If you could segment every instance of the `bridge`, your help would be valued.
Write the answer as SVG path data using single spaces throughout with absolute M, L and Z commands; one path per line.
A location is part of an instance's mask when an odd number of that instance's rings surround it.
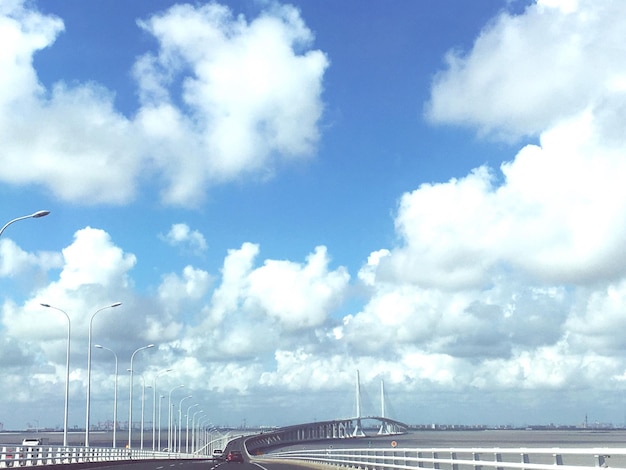
M 258 451 L 300 442 L 359 437 L 367 437 L 367 431 L 377 435 L 387 435 L 405 433 L 408 429 L 408 425 L 398 421 L 382 417 L 357 417 L 353 418 L 308 423 L 284 427 L 248 438 L 245 443 L 248 451 L 254 454 Z

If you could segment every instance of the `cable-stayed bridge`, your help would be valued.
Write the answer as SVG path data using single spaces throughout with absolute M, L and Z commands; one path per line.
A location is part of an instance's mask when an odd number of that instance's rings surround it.
M 367 432 L 374 434 L 381 434 L 381 429 L 385 430 L 384 434 L 399 434 L 408 431 L 408 425 L 388 418 L 373 417 L 360 417 L 307 423 L 283 427 L 272 431 L 248 438 L 245 443 L 249 451 L 253 453 L 260 449 L 272 448 L 305 441 L 318 441 L 328 439 L 335 439 L 359 437 L 365 437 Z

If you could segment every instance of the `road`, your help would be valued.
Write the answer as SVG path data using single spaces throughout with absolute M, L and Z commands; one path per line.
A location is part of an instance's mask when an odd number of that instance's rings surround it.
M 94 464 L 94 468 L 101 470 L 212 470 L 216 469 L 223 470 L 302 470 L 302 466 L 291 465 L 282 463 L 263 464 L 263 465 L 248 462 L 240 463 L 230 463 L 199 460 L 173 461 L 136 461 L 125 463 L 116 463 L 109 466 L 105 466 L 101 463 Z M 90 468 L 89 466 L 82 464 L 81 469 Z

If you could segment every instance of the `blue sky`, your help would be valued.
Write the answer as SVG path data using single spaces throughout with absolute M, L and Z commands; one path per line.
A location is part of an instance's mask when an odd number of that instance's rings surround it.
M 517 424 L 580 423 L 585 419 L 622 425 L 626 359 L 623 339 L 625 275 L 624 141 L 621 126 L 626 79 L 621 2 L 583 0 L 392 2 L 335 1 L 186 3 L 163 1 L 110 2 L 9 0 L 0 7 L 0 41 L 9 45 L 0 57 L 0 189 L 6 221 L 45 208 L 52 212 L 45 218 L 13 223 L 0 238 L 1 344 L 7 398 L 0 406 L 0 422 L 12 430 L 34 422 L 53 427 L 62 424 L 67 320 L 40 305 L 45 302 L 67 312 L 71 320 L 70 424 L 83 426 L 86 383 L 87 329 L 92 312 L 119 300 L 124 305 L 97 314 L 93 341 L 116 351 L 123 371 L 133 351 L 152 342 L 156 348 L 138 354 L 134 370 L 149 382 L 165 367 L 174 370 L 159 379 L 159 394 L 182 383 L 215 424 L 290 424 L 354 414 L 354 374 L 359 369 L 369 414 L 377 414 L 379 381 L 384 379 L 392 417 L 411 423 Z M 93 352 L 92 424 L 111 420 L 112 357 L 97 350 Z M 125 421 L 129 403 L 119 403 L 120 420 Z M 122 373 L 119 390 L 128 390 L 128 378 Z

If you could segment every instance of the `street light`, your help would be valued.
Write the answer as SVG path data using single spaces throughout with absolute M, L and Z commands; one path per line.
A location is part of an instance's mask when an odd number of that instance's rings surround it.
M 130 395 L 129 402 L 129 419 L 128 426 L 129 428 L 128 445 L 129 450 L 132 446 L 131 437 L 132 439 L 132 406 L 133 372 L 133 360 L 136 353 L 142 350 L 154 347 L 154 344 L 150 344 L 139 348 L 132 353 L 130 363 L 130 383 L 129 392 L 130 390 L 129 397 Z
M 177 389 L 182 388 L 185 386 L 183 385 L 179 385 L 170 390 L 169 394 L 168 409 L 168 449 L 171 453 L 172 445 L 171 431 L 172 427 L 172 409 L 171 396 L 173 391 Z
M 51 212 L 47 210 L 41 210 L 29 215 L 18 217 L 6 223 L 0 230 L 0 237 L 4 231 L 7 227 L 15 222 L 25 219 L 32 218 L 38 218 L 43 217 L 49 214 Z
M 189 451 L 189 418 L 190 410 L 195 407 L 200 405 L 197 403 L 193 405 L 192 405 L 187 409 L 186 418 L 186 452 L 188 455 Z
M 182 421 L 182 405 L 183 401 L 187 399 L 192 398 L 192 394 L 181 399 L 179 405 L 179 416 L 178 423 L 179 421 L 178 430 L 178 451 L 180 454 L 181 445 L 181 441 Z
M 156 401 L 157 393 L 157 389 L 156 384 L 157 378 L 161 375 L 169 372 L 174 370 L 170 368 L 162 371 L 156 374 L 153 380 L 153 426 L 152 432 L 153 430 L 152 445 L 152 450 L 155 451 L 156 437 L 156 413 L 157 399 Z M 160 408 L 159 410 L 159 436 L 160 434 Z M 159 445 L 160 448 L 160 442 Z
M 87 382 L 86 416 L 85 441 L 85 446 L 89 448 L 90 415 L 90 404 L 91 362 L 92 336 L 92 332 L 93 320 L 96 315 L 101 311 L 106 309 L 120 306 L 122 302 L 116 302 L 112 304 L 99 309 L 93 313 L 90 319 L 88 333 L 88 337 Z
M 112 447 L 116 449 L 116 439 L 117 417 L 117 403 L 118 381 L 118 357 L 116 353 L 112 350 L 108 348 L 104 347 L 100 345 L 93 346 L 96 348 L 110 351 L 115 357 L 115 366 L 114 389 L 114 400 L 113 423 L 113 438 Z
M 192 440 L 191 438 L 192 444 L 192 450 L 191 448 L 192 453 L 194 453 L 196 446 L 196 434 L 195 430 L 196 428 L 195 423 L 195 419 L 196 415 L 200 413 L 204 413 L 204 410 L 200 410 L 196 412 L 195 412 L 192 417 Z
M 198 423 L 198 441 L 196 453 L 205 448 L 205 443 L 206 439 L 205 434 L 205 423 L 210 423 L 210 418 L 206 416 L 199 418 Z
M 40 305 L 47 308 L 51 308 L 60 312 L 66 316 L 68 324 L 67 330 L 66 361 L 65 395 L 64 410 L 64 423 L 63 446 L 67 447 L 68 443 L 68 411 L 69 389 L 70 356 L 70 343 L 71 321 L 69 315 L 64 311 L 58 308 L 42 302 Z M 48 213 L 37 216 L 40 217 Z M 7 227 L 5 226 L 2 230 Z
M 144 421 L 145 399 L 145 391 L 146 387 L 144 375 L 140 375 L 142 382 L 142 390 L 141 409 L 141 413 L 140 436 L 140 449 L 143 450 L 144 448 Z M 150 388 L 149 384 L 146 388 Z
M 172 424 L 171 433 L 171 448 L 168 450 L 171 452 L 176 452 L 176 426 L 177 426 L 175 417 L 176 415 L 176 407 L 175 403 L 172 403 L 171 407 L 170 416 Z
M 165 395 L 159 395 L 159 403 L 158 424 L 158 429 L 159 427 L 158 434 L 158 450 L 161 451 L 161 419 L 162 403 L 162 399 L 165 398 Z

